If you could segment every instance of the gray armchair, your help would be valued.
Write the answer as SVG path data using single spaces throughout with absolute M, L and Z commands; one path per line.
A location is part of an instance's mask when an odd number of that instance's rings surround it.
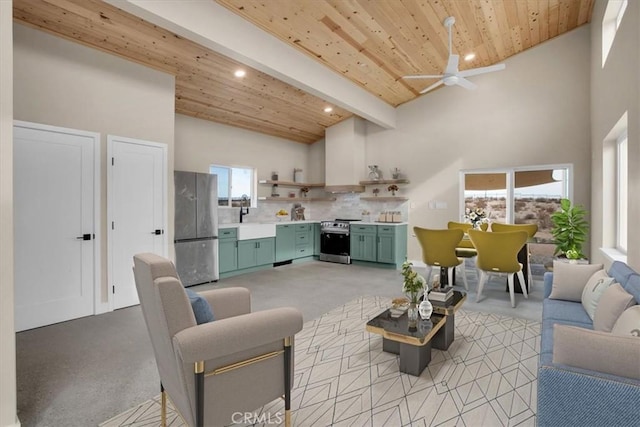
M 171 261 L 154 254 L 147 253 L 134 255 L 134 272 L 137 290 L 154 351 L 161 382 L 163 426 L 166 419 L 166 394 L 188 426 L 211 426 L 232 424 L 233 413 L 250 412 L 284 395 L 285 407 L 285 424 L 290 426 L 290 396 L 293 379 L 293 336 L 302 329 L 302 313 L 294 308 L 280 308 L 251 313 L 249 291 L 244 288 L 231 288 L 212 290 L 200 293 L 209 303 L 215 316 L 215 321 L 197 325 L 188 297 Z

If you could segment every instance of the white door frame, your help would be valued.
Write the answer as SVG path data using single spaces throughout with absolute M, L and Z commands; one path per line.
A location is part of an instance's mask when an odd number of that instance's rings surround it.
M 110 162 L 113 157 L 113 147 L 115 142 L 121 142 L 155 147 L 162 149 L 162 182 L 165 190 L 163 200 L 164 222 L 163 229 L 168 230 L 167 224 L 168 218 L 168 187 L 167 181 L 168 177 L 167 168 L 167 163 L 168 149 L 167 144 L 126 137 L 122 137 L 113 135 L 107 135 L 107 161 Z M 111 254 L 111 249 L 113 245 L 113 230 L 111 225 L 114 220 L 113 215 L 113 168 L 107 166 L 107 248 L 108 288 L 113 276 L 113 260 Z M 111 289 L 107 289 L 109 311 L 114 311 L 113 293 Z M 168 232 L 163 233 L 163 256 L 167 257 L 168 245 Z
M 43 124 L 17 120 L 13 120 L 14 127 L 52 132 L 71 134 L 89 138 L 93 140 L 93 157 L 94 163 L 93 190 L 94 194 L 93 207 L 93 212 L 94 230 L 95 236 L 93 248 L 94 274 L 93 298 L 94 302 L 94 315 L 108 311 L 108 305 L 102 301 L 101 271 L 101 233 L 102 229 L 101 218 L 101 193 L 100 189 L 101 165 L 100 133 Z

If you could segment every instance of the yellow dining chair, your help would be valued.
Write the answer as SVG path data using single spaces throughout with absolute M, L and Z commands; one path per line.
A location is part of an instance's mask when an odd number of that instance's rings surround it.
M 481 273 L 477 291 L 476 302 L 479 301 L 483 288 L 490 274 L 506 274 L 508 278 L 508 284 L 512 308 L 515 307 L 514 275 L 517 274 L 521 284 L 525 283 L 522 271 L 522 266 L 518 261 L 517 257 L 518 253 L 528 239 L 527 232 L 523 231 L 503 232 L 486 232 L 473 229 L 469 231 L 469 235 L 478 253 L 476 264 Z M 524 297 L 528 298 L 526 286 L 521 286 Z
M 428 284 L 433 266 L 443 268 L 447 268 L 448 281 L 449 285 L 453 285 L 453 272 L 456 267 L 461 266 L 465 289 L 469 290 L 464 265 L 464 260 L 456 255 L 456 248 L 460 242 L 464 234 L 462 230 L 456 229 L 430 229 L 415 227 L 413 229 L 416 236 L 422 249 L 423 261 L 427 267 L 427 273 L 426 280 Z
M 460 242 L 456 248 L 456 255 L 461 258 L 466 258 L 474 260 L 477 255 L 477 252 L 474 247 L 470 239 L 463 238 Z M 462 230 L 467 235 L 468 230 L 473 228 L 473 225 L 470 223 L 465 223 L 459 222 L 449 221 L 447 225 L 447 229 L 458 229 Z M 486 231 L 488 227 L 488 223 L 481 223 L 481 231 Z M 480 276 L 480 275 L 476 268 L 476 274 L 478 281 Z
M 527 232 L 528 236 L 528 239 L 532 239 L 538 231 L 538 224 L 511 224 L 493 223 L 491 226 L 491 230 L 494 232 L 501 232 L 518 231 L 522 230 Z M 533 278 L 529 260 L 530 258 L 530 254 L 527 250 L 527 263 L 528 279 L 529 287 L 533 286 Z

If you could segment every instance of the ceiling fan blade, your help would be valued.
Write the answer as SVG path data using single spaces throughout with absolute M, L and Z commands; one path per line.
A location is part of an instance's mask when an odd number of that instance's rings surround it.
M 504 70 L 507 66 L 504 64 L 497 64 L 489 66 L 471 69 L 460 71 L 458 75 L 462 77 L 468 77 L 481 74 L 497 71 Z
M 401 78 L 406 79 L 422 79 L 437 78 L 441 78 L 445 76 L 441 75 L 407 75 L 409 76 L 404 76 Z
M 467 89 L 472 90 L 476 89 L 477 85 L 474 83 L 464 78 L 459 76 L 456 82 L 456 84 Z
M 445 74 L 454 74 L 458 72 L 459 56 L 460 55 L 452 54 L 449 57 L 445 72 Z
M 419 92 L 421 93 L 419 94 L 423 94 L 428 92 L 443 84 L 444 82 L 443 80 L 439 80 L 439 81 L 428 87 Z

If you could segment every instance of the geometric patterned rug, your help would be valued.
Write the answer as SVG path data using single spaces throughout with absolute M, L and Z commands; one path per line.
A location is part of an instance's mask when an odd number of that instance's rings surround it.
M 419 377 L 400 373 L 398 355 L 382 352 L 382 336 L 366 332 L 365 323 L 390 305 L 389 298 L 361 297 L 304 324 L 304 329 L 295 336 L 295 374 L 292 395 L 292 420 L 294 426 L 535 426 L 537 370 L 540 341 L 540 322 L 464 310 L 464 306 L 455 314 L 455 339 L 447 351 L 433 349 L 431 362 Z M 160 414 L 159 396 L 102 423 L 101 427 L 139 426 L 158 425 Z M 283 413 L 283 401 L 277 400 L 256 411 L 258 415 L 271 415 L 272 426 L 276 414 Z M 168 425 L 178 427 L 184 426 L 179 415 L 171 409 L 168 413 Z

